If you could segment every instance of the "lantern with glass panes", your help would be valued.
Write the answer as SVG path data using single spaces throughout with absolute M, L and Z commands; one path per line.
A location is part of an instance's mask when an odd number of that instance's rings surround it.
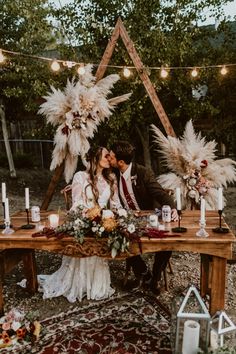
M 224 343 L 224 335 L 236 330 L 236 326 L 224 311 L 217 311 L 215 315 L 212 318 L 210 322 L 210 345 L 211 349 L 216 349 L 220 347 L 223 347 Z
M 192 285 L 188 290 L 186 295 L 177 313 L 176 337 L 175 344 L 175 354 L 197 354 L 199 349 L 205 350 L 208 346 L 209 341 L 210 321 L 211 318 L 207 308 L 200 295 L 196 288 Z

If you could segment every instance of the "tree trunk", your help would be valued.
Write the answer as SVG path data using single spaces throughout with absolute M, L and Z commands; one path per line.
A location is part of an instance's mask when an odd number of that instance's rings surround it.
M 2 102 L 0 102 L 0 114 L 2 125 L 3 136 L 6 150 L 9 167 L 10 171 L 10 175 L 12 178 L 16 178 L 16 171 L 14 165 L 14 163 L 10 146 L 8 136 L 7 126 L 5 116 L 4 106 Z
M 137 125 L 135 127 L 137 131 L 141 141 L 143 147 L 144 161 L 144 165 L 149 168 L 152 168 L 150 152 L 149 147 L 149 128 L 145 127 L 142 127 L 142 133 L 141 131 Z

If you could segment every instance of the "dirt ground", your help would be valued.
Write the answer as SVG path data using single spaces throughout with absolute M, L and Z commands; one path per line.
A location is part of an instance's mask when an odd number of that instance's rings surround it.
M 67 311 L 76 306 L 83 306 L 88 300 L 84 300 L 80 303 L 71 304 L 65 299 L 61 297 L 50 300 L 43 300 L 41 292 L 31 297 L 21 288 L 16 283 L 22 279 L 22 272 L 20 265 L 12 273 L 6 276 L 4 287 L 5 311 L 13 307 L 19 307 L 29 311 L 33 311 L 38 310 L 40 320 L 56 314 L 62 311 Z M 8 170 L 0 168 L 0 182 L 6 182 L 7 186 L 7 193 L 10 203 L 10 213 L 19 210 L 24 210 L 24 187 L 30 187 L 30 204 L 40 206 L 44 197 L 51 178 L 51 173 L 46 170 L 17 170 L 17 179 L 10 179 Z M 191 285 L 199 286 L 199 272 L 200 258 L 198 254 L 184 252 L 180 253 L 174 253 L 171 259 L 174 274 L 169 276 L 169 292 L 164 291 L 159 298 L 170 310 L 174 315 L 176 308 L 175 304 L 185 290 Z M 226 312 L 236 324 L 236 265 L 228 265 L 228 271 L 226 295 Z M 55 254 L 40 251 L 36 252 L 38 273 L 43 274 L 49 274 L 56 270 L 60 265 L 61 257 Z M 231 228 L 236 231 L 236 187 L 230 187 L 224 192 L 227 199 L 227 205 L 224 212 L 227 221 Z M 125 265 L 124 262 L 114 260 L 110 262 L 112 280 L 112 284 L 118 293 L 121 291 L 121 283 L 123 278 Z M 65 186 L 65 182 L 61 180 L 56 189 L 55 194 L 49 208 L 56 210 L 59 206 L 63 209 L 65 205 L 64 199 L 59 191 Z M 236 349 L 236 336 L 234 332 L 229 339 L 230 346 Z M 144 256 L 151 265 L 152 261 L 152 256 Z M 0 206 L 0 218 L 4 212 Z

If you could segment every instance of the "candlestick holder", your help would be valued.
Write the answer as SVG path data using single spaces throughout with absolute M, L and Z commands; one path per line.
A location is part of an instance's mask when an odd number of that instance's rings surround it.
M 10 221 L 5 221 L 5 228 L 2 232 L 2 234 L 11 234 L 15 232 L 14 229 L 11 228 L 11 226 Z
M 229 231 L 229 229 L 224 227 L 222 227 L 222 216 L 223 210 L 218 210 L 219 218 L 219 227 L 217 227 L 211 230 L 214 232 L 217 233 L 228 233 Z
M 5 219 L 5 204 L 6 203 L 2 202 L 3 210 L 3 219 Z M 1 224 L 0 225 L 0 229 L 5 229 L 5 223 Z
M 187 231 L 187 228 L 183 227 L 180 226 L 181 216 L 182 213 L 181 210 L 177 210 L 178 216 L 178 227 L 172 228 L 172 231 L 178 233 L 183 233 Z
M 205 220 L 200 220 L 199 226 L 200 224 L 200 229 L 196 232 L 196 236 L 201 237 L 208 237 L 209 235 L 205 229 L 206 224 Z
M 21 229 L 31 229 L 35 228 L 35 225 L 29 223 L 29 209 L 24 209 L 26 210 L 27 218 L 27 224 L 21 226 Z

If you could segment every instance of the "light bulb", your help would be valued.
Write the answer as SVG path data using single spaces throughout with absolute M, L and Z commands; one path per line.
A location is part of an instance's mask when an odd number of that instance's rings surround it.
M 228 73 L 228 69 L 224 66 L 223 66 L 220 71 L 221 75 L 226 75 Z
M 123 70 L 123 73 L 124 77 L 129 78 L 131 74 L 131 73 L 130 69 L 129 69 L 125 67 Z
M 161 79 L 162 78 L 167 78 L 169 74 L 167 70 L 163 68 L 162 68 L 160 72 Z
M 82 65 L 77 69 L 77 73 L 80 75 L 84 75 L 85 74 L 85 70 L 84 65 Z
M 3 54 L 2 50 L 0 48 L 0 63 L 5 63 L 3 62 L 7 59 L 6 58 Z
M 194 78 L 198 76 L 198 72 L 196 68 L 194 68 L 191 72 L 191 76 L 194 77 Z
M 60 65 L 57 60 L 53 60 L 52 64 L 51 65 L 51 69 L 55 72 L 59 71 L 60 69 Z

